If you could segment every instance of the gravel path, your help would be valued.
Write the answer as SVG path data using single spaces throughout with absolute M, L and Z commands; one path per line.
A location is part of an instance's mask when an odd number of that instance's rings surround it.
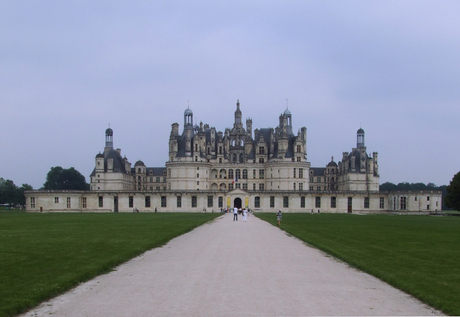
M 97 277 L 23 315 L 28 316 L 99 316 L 285 316 L 330 315 L 439 315 L 440 313 L 409 296 L 371 276 L 349 267 L 289 236 L 283 231 L 251 215 L 246 222 L 233 222 L 231 213 L 217 219 L 171 241 L 163 247 L 151 250 L 119 267 L 111 273 Z

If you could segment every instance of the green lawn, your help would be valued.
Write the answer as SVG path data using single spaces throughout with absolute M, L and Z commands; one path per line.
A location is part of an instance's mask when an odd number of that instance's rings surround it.
M 450 315 L 460 315 L 460 217 L 418 216 L 379 215 L 321 214 L 310 214 L 283 214 L 281 229 L 313 246 L 330 254 L 348 263 L 354 267 L 361 269 L 418 298 L 424 302 Z M 276 226 L 276 214 L 260 214 L 255 215 Z
M 57 214 L 50 213 L 44 214 L 0 211 L 0 316 L 11 316 L 35 306 L 44 300 L 63 292 L 82 282 L 109 271 L 115 266 L 128 260 L 150 249 L 163 245 L 170 240 L 220 215 L 216 213 L 199 214 L 185 213 L 123 213 L 91 214 L 85 213 L 65 214 L 61 213 Z

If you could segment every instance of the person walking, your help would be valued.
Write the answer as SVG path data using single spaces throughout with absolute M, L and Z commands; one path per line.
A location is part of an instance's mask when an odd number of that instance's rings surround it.
M 243 210 L 243 222 L 246 222 L 247 220 L 247 210 L 245 207 Z
M 234 214 L 233 221 L 238 221 L 238 208 L 236 207 L 234 207 L 233 214 Z
M 277 214 L 276 213 L 278 224 L 277 224 L 279 227 L 282 219 L 282 213 L 280 209 Z

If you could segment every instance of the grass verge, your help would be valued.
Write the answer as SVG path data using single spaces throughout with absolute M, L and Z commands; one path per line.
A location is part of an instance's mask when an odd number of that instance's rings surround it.
M 459 263 L 460 255 L 460 217 L 375 215 L 323 214 L 283 214 L 281 229 L 305 242 L 338 258 L 361 270 L 366 272 L 410 294 L 431 306 L 450 315 L 460 315 L 460 267 Z M 255 215 L 276 226 L 276 214 L 260 214 Z
M 183 213 L 87 214 L 59 214 L 49 213 L 45 214 L 14 212 L 0 212 L 0 316 L 10 316 L 26 311 L 42 302 L 100 274 L 108 272 L 116 266 L 150 249 L 161 246 L 173 238 L 185 233 L 220 215 L 216 213 L 199 214 Z

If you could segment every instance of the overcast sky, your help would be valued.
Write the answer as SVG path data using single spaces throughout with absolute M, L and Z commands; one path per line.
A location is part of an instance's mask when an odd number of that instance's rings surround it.
M 292 114 L 293 131 L 307 126 L 307 158 L 313 167 L 324 167 L 333 158 L 337 162 L 356 145 L 356 132 L 362 126 L 368 153 L 379 152 L 380 182 L 420 182 L 446 186 L 459 170 L 460 145 L 460 1 L 370 1 L 234 1 L 28 1 L 6 0 L 0 6 L 0 142 L 1 154 L 0 177 L 13 180 L 17 186 L 27 183 L 37 189 L 42 186 L 51 166 L 76 167 L 89 181 L 96 155 L 104 149 L 105 131 L 109 125 L 114 131 L 114 147 L 122 150 L 132 164 L 141 159 L 148 167 L 164 167 L 168 157 L 168 141 L 172 123 L 178 122 L 182 132 L 184 111 L 189 106 L 197 123 L 201 121 L 221 131 L 233 126 L 236 101 L 240 100 L 243 119 L 252 117 L 254 129 L 278 126 L 278 116 L 288 107 Z

